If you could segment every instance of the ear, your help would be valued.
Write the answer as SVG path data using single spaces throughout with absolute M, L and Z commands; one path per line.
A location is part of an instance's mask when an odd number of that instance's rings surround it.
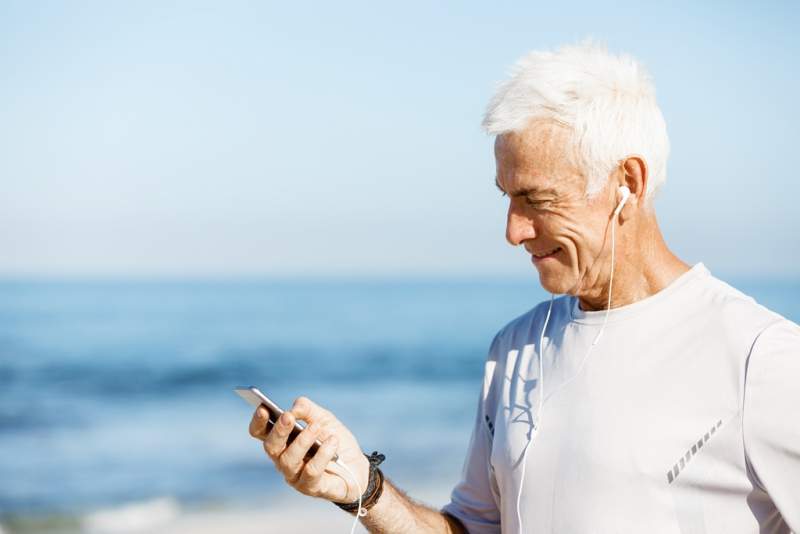
M 620 166 L 622 173 L 622 180 L 618 185 L 626 185 L 629 189 L 631 194 L 619 215 L 623 220 L 631 217 L 634 211 L 638 210 L 644 207 L 645 199 L 645 194 L 649 177 L 646 160 L 642 156 L 636 155 L 630 155 L 620 162 Z

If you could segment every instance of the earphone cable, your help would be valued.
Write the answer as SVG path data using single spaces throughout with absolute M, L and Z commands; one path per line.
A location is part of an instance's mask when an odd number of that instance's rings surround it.
M 350 534 L 354 534 L 360 517 L 364 517 L 367 511 L 362 508 L 362 488 L 357 478 L 351 469 L 339 458 L 335 463 L 345 469 L 357 487 L 358 493 L 358 510 L 352 524 Z
M 521 514 L 521 499 L 525 476 L 528 451 L 531 443 L 541 424 L 543 419 L 544 401 L 544 381 L 543 364 L 544 346 L 543 344 L 544 336 L 550 317 L 553 305 L 555 294 L 551 294 L 551 298 L 544 324 L 540 335 L 538 360 L 539 358 L 539 376 L 537 386 L 539 392 L 538 413 L 536 425 L 530 430 L 531 434 L 526 444 L 523 452 L 521 476 L 520 484 L 518 492 L 516 506 L 519 531 L 523 532 L 523 524 Z

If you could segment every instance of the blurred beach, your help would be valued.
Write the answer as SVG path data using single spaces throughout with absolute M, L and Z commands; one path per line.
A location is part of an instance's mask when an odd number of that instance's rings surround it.
M 5 531 L 176 532 L 202 523 L 209 532 L 253 522 L 260 532 L 313 532 L 315 517 L 326 524 L 348 523 L 348 516 L 329 504 L 293 494 L 247 431 L 252 409 L 231 391 L 237 385 L 257 385 L 285 407 L 302 393 L 334 411 L 357 436 L 364 450 L 386 453 L 385 473 L 413 495 L 429 494 L 433 504 L 443 504 L 459 474 L 477 400 L 485 354 L 494 332 L 506 321 L 544 298 L 534 278 L 517 282 L 369 281 L 154 282 L 3 282 L 0 287 L 0 521 Z M 289 531 L 276 527 L 285 519 L 294 525 Z
M 364 450 L 386 453 L 385 473 L 414 498 L 441 507 L 458 480 L 479 393 L 484 357 L 494 333 L 507 322 L 547 297 L 533 275 L 528 280 L 421 280 L 122 281 L 4 281 L 0 283 L 0 532 L 93 533 L 349 532 L 351 517 L 327 503 L 293 493 L 246 430 L 252 410 L 231 391 L 236 385 L 257 385 L 285 407 L 302 393 L 334 411 L 355 434 Z M 765 305 L 794 320 L 800 319 L 800 281 L 729 280 Z

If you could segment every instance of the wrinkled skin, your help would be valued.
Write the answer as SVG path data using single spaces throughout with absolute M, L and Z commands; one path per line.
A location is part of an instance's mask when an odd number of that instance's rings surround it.
M 590 199 L 585 195 L 586 179 L 571 142 L 571 132 L 567 127 L 551 121 L 534 121 L 525 130 L 498 135 L 495 144 L 496 184 L 509 198 L 506 232 L 506 241 L 515 246 L 522 245 L 532 256 L 560 247 L 556 255 L 534 263 L 542 285 L 548 292 L 578 296 L 584 310 L 606 309 L 611 268 L 611 224 L 616 224 L 616 251 L 612 308 L 639 300 L 660 290 L 690 267 L 670 252 L 663 240 L 652 208 L 643 198 L 647 180 L 647 164 L 641 156 L 632 155 L 623 160 L 610 174 L 604 188 Z M 621 198 L 617 188 L 626 184 L 632 192 L 617 220 L 610 219 Z

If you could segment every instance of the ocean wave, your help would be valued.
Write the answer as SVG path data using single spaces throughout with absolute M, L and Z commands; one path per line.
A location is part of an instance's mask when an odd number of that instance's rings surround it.
M 173 361 L 167 356 L 154 360 L 151 356 L 138 361 L 117 361 L 112 358 L 45 363 L 6 373 L 6 387 L 15 389 L 37 387 L 79 396 L 129 396 L 169 394 L 194 389 L 204 390 L 257 381 L 302 381 L 308 379 L 309 370 L 313 368 L 314 380 L 326 382 L 380 381 L 385 380 L 443 381 L 478 379 L 484 355 L 479 350 L 424 347 L 367 347 L 356 350 L 299 350 L 275 349 L 232 351 L 198 362 L 182 360 Z M 11 413 L 0 418 L 0 426 L 7 427 L 20 423 Z
M 180 516 L 181 509 L 177 501 L 171 497 L 163 497 L 100 510 L 85 515 L 81 520 L 82 529 L 87 533 L 98 534 L 132 533 L 164 527 L 175 520 Z

